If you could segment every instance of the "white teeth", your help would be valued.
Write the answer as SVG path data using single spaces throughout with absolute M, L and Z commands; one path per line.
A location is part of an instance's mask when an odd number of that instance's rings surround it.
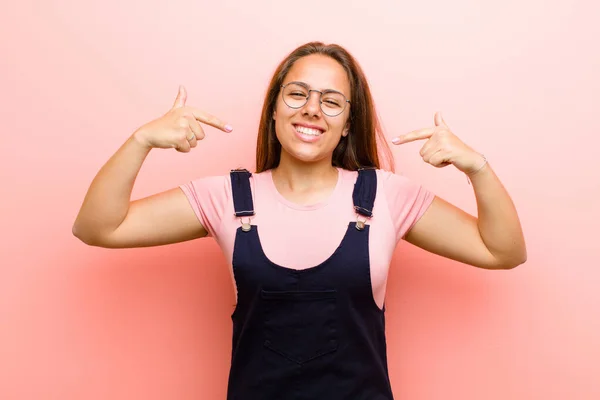
M 321 135 L 322 132 L 321 131 L 317 129 L 313 129 L 301 126 L 296 126 L 296 130 L 300 133 L 308 135 L 318 136 Z

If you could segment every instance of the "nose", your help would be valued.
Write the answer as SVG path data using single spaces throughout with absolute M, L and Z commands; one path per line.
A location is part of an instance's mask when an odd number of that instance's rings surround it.
M 304 114 L 309 114 L 307 115 L 313 116 L 320 115 L 321 111 L 320 104 L 321 96 L 321 92 L 314 90 L 310 90 L 309 93 L 307 102 L 303 108 Z

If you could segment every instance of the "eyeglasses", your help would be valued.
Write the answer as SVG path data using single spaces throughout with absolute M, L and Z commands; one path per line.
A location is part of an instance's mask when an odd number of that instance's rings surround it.
M 282 97 L 285 104 L 291 108 L 297 109 L 302 107 L 308 102 L 311 92 L 316 92 L 320 94 L 320 98 L 319 101 L 321 110 L 325 115 L 333 117 L 339 115 L 345 110 L 346 106 L 350 101 L 340 92 L 330 89 L 322 91 L 314 89 L 310 89 L 308 85 L 302 82 L 291 82 L 281 86 L 282 90 Z

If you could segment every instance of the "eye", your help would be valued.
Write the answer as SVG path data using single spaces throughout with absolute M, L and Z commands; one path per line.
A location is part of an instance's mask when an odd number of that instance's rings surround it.
M 334 108 L 342 108 L 344 103 L 344 96 L 336 92 L 329 92 L 324 95 L 322 100 L 323 104 L 329 107 Z

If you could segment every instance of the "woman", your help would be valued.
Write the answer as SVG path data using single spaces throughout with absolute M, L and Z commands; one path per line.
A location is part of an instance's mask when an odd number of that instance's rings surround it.
M 384 327 L 384 296 L 389 264 L 396 244 L 401 238 L 433 253 L 485 269 L 509 269 L 526 261 L 526 250 L 518 216 L 510 198 L 484 157 L 455 137 L 438 113 L 433 126 L 392 139 L 394 145 L 424 139 L 421 157 L 436 168 L 452 164 L 470 178 L 477 199 L 478 218 L 473 217 L 403 177 L 381 169 L 378 148 L 390 153 L 379 127 L 370 91 L 364 74 L 352 56 L 342 47 L 314 42 L 297 48 L 280 64 L 269 85 L 259 128 L 255 173 L 236 169 L 226 176 L 202 178 L 160 194 L 130 202 L 130 195 L 138 172 L 151 148 L 172 148 L 186 153 L 205 137 L 202 122 L 230 133 L 231 127 L 215 117 L 186 105 L 186 91 L 181 87 L 171 111 L 139 128 L 104 166 L 92 182 L 73 228 L 74 234 L 87 244 L 112 248 L 153 246 L 212 236 L 217 240 L 230 264 L 238 302 L 233 313 L 233 348 L 228 390 L 228 399 L 392 399 L 392 392 L 388 376 Z

